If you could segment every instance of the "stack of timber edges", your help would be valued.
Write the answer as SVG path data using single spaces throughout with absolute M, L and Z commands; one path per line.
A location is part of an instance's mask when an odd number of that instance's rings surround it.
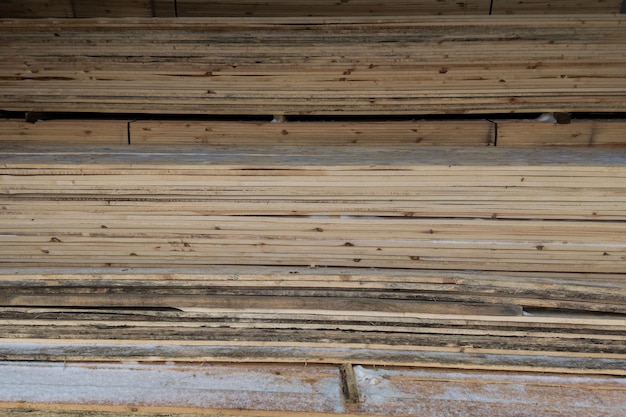
M 0 289 L 0 386 L 0 409 L 8 415 L 90 415 L 155 415 L 237 414 L 236 407 L 262 411 L 260 415 L 441 415 L 455 400 L 460 414 L 475 407 L 484 415 L 563 415 L 546 397 L 565 398 L 580 389 L 596 400 L 576 403 L 579 411 L 617 416 L 626 405 L 626 138 L 626 18 L 618 15 L 385 17 L 355 13 L 356 17 L 0 19 Z M 85 386 L 103 387 L 104 374 L 133 379 L 146 374 L 163 397 L 137 400 L 134 381 L 117 400 L 83 391 L 75 400 L 51 389 L 38 397 L 28 394 L 38 383 L 11 384 L 11 375 L 27 375 L 21 381 L 56 375 L 60 368 L 80 377 Z M 192 378 L 205 372 L 218 380 L 197 380 L 231 399 L 167 397 L 169 371 Z M 237 379 L 228 388 L 220 386 L 235 374 L 272 385 L 261 394 Z M 251 396 L 249 402 L 223 394 L 229 390 Z M 555 112 L 574 118 L 558 123 L 548 113 Z M 528 406 L 510 406 L 521 391 Z M 125 391 L 113 384 L 107 392 Z
M 594 15 L 562 17 L 537 16 L 530 22 L 523 16 L 498 17 L 374 18 L 242 18 L 134 19 L 5 20 L 0 23 L 0 110 L 21 112 L 71 112 L 282 115 L 449 114 L 529 112 L 620 112 L 626 99 L 624 39 L 624 16 Z
M 390 0 L 386 1 L 374 0 L 310 0 L 305 3 L 291 0 L 234 0 L 226 1 L 204 0 L 101 0 L 97 2 L 90 0 L 3 0 L 0 4 L 0 18 L 44 18 L 135 17 L 237 17 L 265 16 L 272 17 L 303 16 L 367 16 L 437 15 L 460 14 L 478 15 L 501 14 L 546 14 L 619 13 L 622 0 L 553 0 L 547 1 L 527 0 L 466 0 L 462 2 L 455 0 Z

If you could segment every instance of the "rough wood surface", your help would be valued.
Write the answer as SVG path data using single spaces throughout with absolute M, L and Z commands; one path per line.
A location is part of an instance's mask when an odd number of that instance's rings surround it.
M 0 110 L 40 111 L 220 114 L 415 114 L 571 111 L 625 111 L 626 80 L 624 76 L 625 18 L 619 15 L 584 15 L 566 17 L 537 16 L 533 21 L 513 16 L 496 17 L 384 18 L 285 18 L 279 23 L 272 19 L 252 18 L 245 19 L 227 18 L 130 19 L 4 20 L 0 26 L 1 59 L 0 72 Z
M 461 2 L 450 0 L 394 0 L 382 2 L 377 0 L 353 0 L 340 2 L 329 0 L 315 0 L 304 3 L 285 0 L 257 1 L 246 0 L 226 1 L 200 0 L 107 0 L 96 2 L 89 0 L 5 0 L 0 3 L 0 18 L 23 18 L 56 17 L 60 18 L 81 17 L 203 17 L 232 16 L 248 17 L 253 16 L 283 17 L 288 16 L 330 16 L 353 15 L 375 15 L 380 16 L 470 14 L 488 15 L 490 0 L 472 0 Z
M 517 305 L 531 311 L 535 309 L 556 309 L 589 312 L 624 312 L 626 297 L 623 274 L 539 273 L 498 273 L 459 271 L 438 271 L 374 270 L 359 268 L 244 267 L 239 265 L 206 269 L 174 269 L 170 268 L 121 270 L 113 268 L 98 269 L 78 268 L 5 268 L 0 271 L 1 304 L 7 306 L 47 307 L 52 305 L 72 307 L 150 307 L 201 308 L 203 297 L 229 296 L 298 297 L 338 297 L 381 301 L 410 300 L 425 313 L 449 309 L 449 313 L 454 312 L 455 304 L 476 307 L 476 312 L 491 304 L 498 308 L 504 305 Z
M 450 0 L 393 0 L 389 1 L 369 0 L 351 0 L 347 1 L 325 0 L 315 0 L 304 3 L 285 0 L 273 0 L 260 2 L 252 0 L 220 1 L 188 0 L 177 0 L 178 17 L 225 16 L 268 16 L 272 17 L 291 16 L 343 16 L 347 15 L 382 16 L 431 15 L 468 14 L 487 15 L 489 11 L 489 0 L 472 0 L 461 2 Z
M 209 0 L 107 0 L 96 2 L 88 0 L 5 0 L 0 3 L 0 18 L 71 17 L 202 17 L 235 16 L 245 17 L 256 16 L 281 17 L 292 16 L 325 16 L 366 15 L 387 16 L 469 14 L 474 15 L 503 14 L 584 14 L 619 13 L 622 0 L 604 0 L 582 1 L 560 0 L 541 1 L 533 0 L 472 0 L 460 2 L 455 0 L 390 0 L 383 2 L 376 0 L 351 0 L 347 1 L 319 0 L 309 1 L 305 3 L 283 0 L 258 1 L 252 0 L 219 1 Z
M 175 361 L 198 363 L 217 362 L 240 363 L 257 363 L 342 364 L 349 363 L 376 366 L 403 366 L 476 370 L 500 370 L 518 372 L 560 373 L 584 375 L 603 375 L 626 376 L 626 355 L 617 353 L 569 352 L 565 348 L 558 351 L 517 350 L 476 348 L 470 344 L 436 347 L 403 345 L 356 343 L 335 343 L 327 338 L 319 343 L 290 341 L 279 342 L 235 340 L 221 341 L 197 340 L 116 340 L 90 338 L 62 340 L 49 339 L 5 338 L 0 340 L 0 357 L 5 360 L 42 361 L 62 362 L 67 361 L 99 361 L 104 362 L 133 361 L 152 362 Z M 524 339 L 520 338 L 519 343 L 525 347 Z
M 503 417 L 526 415 L 559 416 L 572 410 L 572 404 L 576 404 L 576 415 L 587 417 L 600 415 L 619 417 L 623 411 L 625 386 L 622 379 L 598 376 L 515 374 L 503 372 L 480 372 L 403 368 L 375 368 L 364 366 L 348 367 L 353 370 L 355 390 L 360 394 L 361 401 L 353 404 L 343 404 L 336 369 L 314 365 L 303 366 L 267 365 L 254 366 L 201 364 L 111 364 L 93 363 L 37 364 L 21 362 L 12 363 L 2 362 L 0 381 L 7 388 L 0 393 L 0 409 L 4 415 L 12 417 L 79 416 L 121 417 L 131 414 L 139 417 L 158 416 L 189 417 L 193 416 L 270 417 L 300 416 L 305 417 L 394 415 L 434 417 L 452 411 L 460 415 L 469 409 L 488 415 Z M 51 393 L 45 380 L 54 380 L 61 389 Z M 47 403 L 31 393 L 43 391 L 49 395 Z M 230 410 L 222 407 L 226 400 L 233 406 Z
M 498 134 L 497 146 L 626 146 L 626 121 L 622 120 L 575 120 L 567 124 L 548 123 L 533 121 L 497 121 Z
M 401 145 L 408 146 L 486 146 L 493 145 L 495 140 L 494 124 L 485 120 L 419 121 L 361 121 L 347 122 L 333 121 L 276 123 L 260 122 L 216 121 L 205 122 L 199 121 L 137 121 L 130 124 L 131 144 L 197 144 L 220 145 L 297 145 L 303 146 L 320 145 L 373 146 L 380 147 Z
M 52 144 L 72 143 L 89 144 L 128 144 L 128 121 L 122 120 L 60 120 L 41 120 L 31 123 L 15 119 L 0 119 L 0 143 L 11 143 L 38 142 Z
M 494 0 L 492 4 L 492 13 L 496 15 L 503 14 L 567 14 L 600 13 L 619 13 L 622 0 L 528 0 Z

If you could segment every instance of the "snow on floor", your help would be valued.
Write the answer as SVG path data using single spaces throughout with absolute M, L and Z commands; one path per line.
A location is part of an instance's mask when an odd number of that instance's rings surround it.
M 0 362 L 0 401 L 15 402 L 94 404 L 146 406 L 178 406 L 212 408 L 234 408 L 279 411 L 309 411 L 338 413 L 344 411 L 344 403 L 340 383 L 339 370 L 325 367 L 280 366 L 191 365 L 123 363 L 125 364 L 25 362 Z

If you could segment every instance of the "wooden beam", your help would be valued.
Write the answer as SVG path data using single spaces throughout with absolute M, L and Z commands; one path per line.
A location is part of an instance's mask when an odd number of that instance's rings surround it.
M 493 122 L 467 120 L 461 121 L 450 121 L 391 121 L 371 122 L 367 121 L 353 122 L 289 122 L 285 123 L 216 121 L 212 122 L 188 121 L 137 121 L 130 124 L 131 140 L 132 145 L 157 144 L 196 144 L 219 145 L 257 145 L 261 146 L 280 145 L 314 146 L 318 145 L 375 146 L 379 147 L 400 145 L 409 146 L 493 146 L 495 139 Z
M 362 416 L 415 415 L 417 409 L 424 417 L 439 416 L 443 412 L 452 410 L 460 414 L 469 410 L 489 414 L 498 406 L 497 416 L 510 417 L 529 411 L 537 415 L 575 409 L 578 416 L 595 416 L 600 411 L 609 416 L 618 416 L 624 406 L 624 384 L 617 378 L 598 376 L 545 375 L 528 373 L 484 372 L 479 373 L 447 369 L 385 368 L 355 366 L 355 385 L 365 393 L 360 403 L 342 407 L 336 399 L 337 385 L 334 370 L 314 365 L 303 367 L 283 365 L 167 364 L 101 364 L 5 363 L 0 364 L 13 377 L 3 395 L 14 394 L 15 400 L 0 402 L 0 411 L 9 417 L 80 416 L 120 417 L 130 415 L 141 417 L 167 415 L 178 417 L 204 416 L 257 417 L 297 417 Z M 40 380 L 54 377 L 58 389 L 42 386 Z M 48 401 L 33 397 L 32 393 L 46 390 Z M 263 384 L 271 385 L 272 393 L 259 391 Z M 147 375 L 151 377 L 131 385 L 130 381 Z M 318 410 L 335 406 L 332 413 Z M 83 383 L 77 389 L 75 382 L 79 379 Z M 127 389 L 120 393 L 120 383 Z M 102 404 L 102 398 L 109 398 L 106 404 Z M 153 397 L 152 403 L 146 404 L 147 399 Z
M 564 15 L 569 14 L 600 13 L 618 13 L 622 0 L 589 0 L 591 1 L 579 0 L 574 1 L 568 0 L 493 0 L 492 12 L 494 15 L 505 14 L 557 14 Z
M 74 143 L 91 144 L 128 144 L 128 125 L 129 121 L 121 120 L 40 120 L 35 123 L 31 123 L 14 119 L 0 119 L 0 143 L 14 142 L 18 143 L 29 142 L 36 142 L 52 144 Z
M 375 0 L 356 0 L 341 2 L 330 0 L 316 0 L 310 1 L 305 4 L 284 0 L 273 0 L 261 2 L 250 0 L 239 0 L 226 2 L 216 1 L 190 0 L 177 0 L 178 9 L 180 17 L 221 16 L 265 16 L 272 17 L 295 16 L 374 16 L 438 15 L 459 14 L 487 15 L 489 8 L 489 0 L 472 0 L 461 2 L 450 0 L 419 0 L 415 1 L 397 0 L 382 2 Z
M 376 366 L 403 366 L 457 369 L 480 371 L 498 371 L 560 373 L 583 375 L 605 375 L 626 376 L 626 356 L 613 353 L 580 353 L 563 350 L 559 352 L 544 352 L 527 350 L 485 349 L 469 346 L 432 347 L 406 345 L 402 346 L 378 345 L 362 343 L 315 343 L 230 341 L 138 340 L 74 339 L 69 344 L 67 340 L 17 338 L 0 340 L 0 354 L 5 360 L 18 361 L 95 362 L 139 361 L 152 362 L 175 361 L 194 363 L 218 362 L 239 363 L 274 363 L 329 364 L 340 365 L 346 363 Z M 525 338 L 519 338 L 521 347 Z
M 524 121 L 503 121 L 497 121 L 498 129 L 498 146 L 626 146 L 626 136 L 624 132 L 626 128 L 626 121 L 620 120 L 575 120 L 567 124 L 548 123 L 528 120 Z

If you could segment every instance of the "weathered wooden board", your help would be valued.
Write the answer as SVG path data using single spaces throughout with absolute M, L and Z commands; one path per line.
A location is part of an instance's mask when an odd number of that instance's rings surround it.
M 0 142 L 18 143 L 29 142 L 40 142 L 50 144 L 76 143 L 85 144 L 128 144 L 128 121 L 120 120 L 65 120 L 61 119 L 55 120 L 41 120 L 31 123 L 15 119 L 0 119 Z
M 400 145 L 411 146 L 415 145 L 424 146 L 486 146 L 493 145 L 495 141 L 495 128 L 493 123 L 486 121 L 463 120 L 437 121 L 417 121 L 346 122 L 332 121 L 272 123 L 267 122 L 217 121 L 137 121 L 130 124 L 131 144 L 197 144 L 220 145 L 296 145 L 307 146 L 324 145 L 375 146 L 379 147 Z
M 343 413 L 346 409 L 342 393 L 339 371 L 336 367 L 292 365 L 247 365 L 209 364 L 204 365 L 144 364 L 56 363 L 0 362 L 0 403 L 17 402 L 30 403 L 35 407 L 54 406 L 58 404 L 73 404 L 97 408 L 97 406 L 166 407 L 191 410 L 200 408 L 217 410 L 223 408 L 290 413 Z
M 569 111 L 617 112 L 626 110 L 625 45 L 626 17 L 615 15 L 584 15 L 565 17 L 537 16 L 534 20 L 513 16 L 479 18 L 463 16 L 431 18 L 422 17 L 380 18 L 284 18 L 280 23 L 268 18 L 206 18 L 95 20 L 4 20 L 0 26 L 0 109 L 18 111 L 46 111 L 212 114 L 443 114 Z
M 358 409 L 375 415 L 386 415 L 391 409 L 393 415 L 420 416 L 462 415 L 516 416 L 537 415 L 554 417 L 574 413 L 578 416 L 590 417 L 600 415 L 617 417 L 622 415 L 626 405 L 626 385 L 623 380 L 603 378 L 576 378 L 557 376 L 506 375 L 486 372 L 478 373 L 428 370 L 371 368 L 356 366 L 355 373 L 364 402 Z
M 72 307 L 171 307 L 175 308 L 202 307 L 203 297 L 227 296 L 298 297 L 337 297 L 361 299 L 368 302 L 378 301 L 410 300 L 425 312 L 434 312 L 440 307 L 450 313 L 456 308 L 454 303 L 479 310 L 487 305 L 517 305 L 535 313 L 541 309 L 557 309 L 584 312 L 623 312 L 626 299 L 625 278 L 623 274 L 542 273 L 499 273 L 460 271 L 441 271 L 347 268 L 248 267 L 240 266 L 199 269 L 174 269 L 170 268 L 121 270 L 114 268 L 99 269 L 87 268 L 12 268 L 0 270 L 0 305 L 43 307 L 54 305 Z
M 525 0 L 494 0 L 492 4 L 492 13 L 496 15 L 505 14 L 573 14 L 596 13 L 600 14 L 605 13 L 619 13 L 623 0 Z
M 74 17 L 74 13 L 72 4 L 73 0 L 3 0 L 0 4 L 0 18 L 46 18 L 50 17 L 61 18 L 69 18 Z
M 505 14 L 586 14 L 619 13 L 622 0 L 604 0 L 582 1 L 560 0 L 543 1 L 531 0 L 472 0 L 461 2 L 450 0 L 392 0 L 383 2 L 376 0 L 353 0 L 347 1 L 315 0 L 302 3 L 286 0 L 273 0 L 260 2 L 253 0 L 220 1 L 206 0 L 106 0 L 98 2 L 87 0 L 5 0 L 0 5 L 0 18 L 72 17 L 216 17 L 220 16 L 239 17 L 263 16 L 276 18 L 299 16 L 387 16 L 467 14 L 472 15 Z
M 274 365 L 156 364 L 49 363 L 5 362 L 1 365 L 6 388 L 1 394 L 0 411 L 9 417 L 82 416 L 118 417 L 130 414 L 140 417 L 163 415 L 178 417 L 202 416 L 265 417 L 350 415 L 439 416 L 446 412 L 454 411 L 460 415 L 468 411 L 502 417 L 533 415 L 557 416 L 572 411 L 573 403 L 579 416 L 622 416 L 625 387 L 622 379 L 599 376 L 516 374 L 501 372 L 476 372 L 409 368 L 375 368 L 358 366 L 353 367 L 358 398 L 357 404 L 344 404 L 338 370 L 317 365 L 299 366 Z M 57 384 L 54 389 L 43 381 L 55 380 Z M 224 401 L 233 408 L 223 410 Z M 41 392 L 47 393 L 45 401 Z
M 378 0 L 354 0 L 346 1 L 324 0 L 315 0 L 304 3 L 285 0 L 273 0 L 260 2 L 252 0 L 220 1 L 188 0 L 176 0 L 178 17 L 225 16 L 265 16 L 272 17 L 295 16 L 368 16 L 446 15 L 451 14 L 468 14 L 487 15 L 489 11 L 489 0 L 472 0 L 461 2 L 450 0 L 394 0 L 382 2 Z
M 72 340 L 36 339 L 0 339 L 0 356 L 7 360 L 42 361 L 62 362 L 67 361 L 99 361 L 106 362 L 129 361 L 155 362 L 176 361 L 197 363 L 216 362 L 243 363 L 264 363 L 341 364 L 350 363 L 377 366 L 411 366 L 433 368 L 448 368 L 474 370 L 499 370 L 519 372 L 534 372 L 626 376 L 626 355 L 608 352 L 609 353 L 572 352 L 562 349 L 558 352 L 534 351 L 525 348 L 523 337 L 517 339 L 521 350 L 483 349 L 464 344 L 462 338 L 456 340 L 463 345 L 437 347 L 383 344 L 351 343 L 335 343 L 327 338 L 318 343 L 298 343 L 291 341 L 255 342 L 231 339 L 227 341 L 191 340 L 118 340 L 90 338 L 88 333 L 85 338 Z M 431 342 L 438 337 L 431 337 Z
M 620 120 L 575 120 L 567 124 L 548 123 L 533 121 L 504 121 L 497 121 L 497 146 L 626 146 L 626 121 Z

